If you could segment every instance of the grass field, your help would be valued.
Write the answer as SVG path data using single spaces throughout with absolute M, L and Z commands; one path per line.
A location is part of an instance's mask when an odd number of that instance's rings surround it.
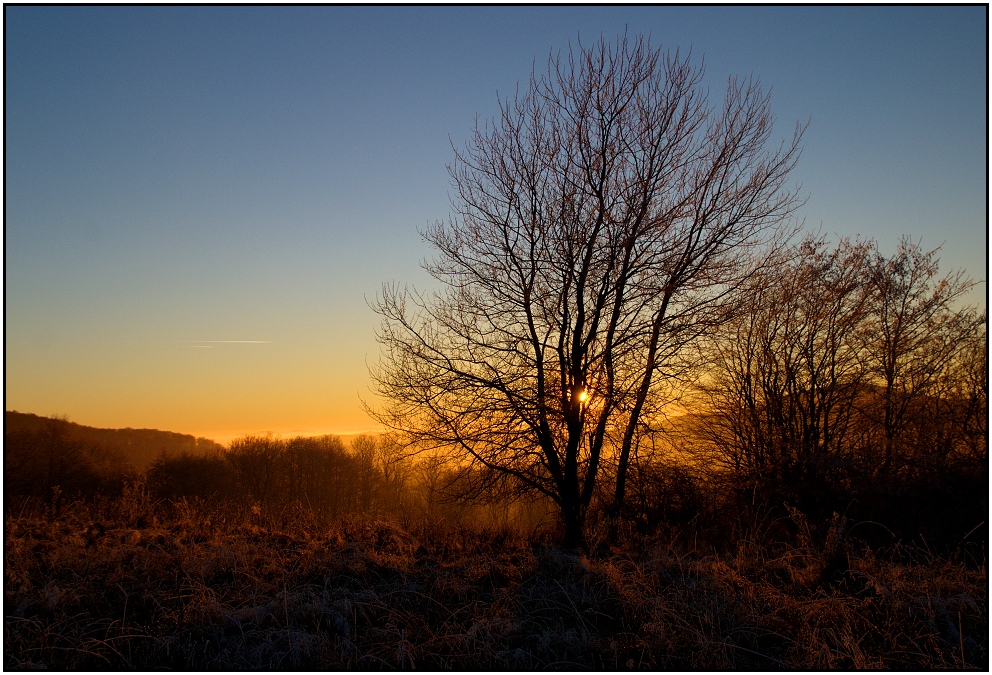
M 268 516 L 187 501 L 153 504 L 142 492 L 132 490 L 119 500 L 70 504 L 57 515 L 38 506 L 9 511 L 5 521 L 4 669 L 408 669 L 821 669 L 825 668 L 988 669 L 987 568 L 984 555 L 941 559 L 917 548 L 897 546 L 872 552 L 847 535 L 844 522 L 837 522 L 823 545 L 816 546 L 800 532 L 791 542 L 741 541 L 729 553 L 678 544 L 671 535 L 631 536 L 610 547 L 591 534 L 589 553 L 571 552 L 509 532 L 436 525 L 354 520 L 328 525 L 299 507 Z

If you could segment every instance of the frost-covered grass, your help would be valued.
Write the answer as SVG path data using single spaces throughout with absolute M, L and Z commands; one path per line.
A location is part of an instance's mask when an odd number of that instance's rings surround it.
M 585 556 L 503 531 L 357 520 L 327 525 L 301 508 L 266 518 L 256 512 L 229 512 L 200 503 L 154 504 L 134 492 L 115 502 L 71 505 L 56 515 L 41 509 L 12 510 L 5 519 L 4 668 L 265 669 L 591 669 L 988 668 L 988 610 L 986 565 L 942 560 L 917 549 L 869 550 L 838 536 L 820 548 L 805 541 L 782 544 L 743 542 L 731 554 L 688 550 L 664 537 L 630 537 L 618 546 L 601 545 Z

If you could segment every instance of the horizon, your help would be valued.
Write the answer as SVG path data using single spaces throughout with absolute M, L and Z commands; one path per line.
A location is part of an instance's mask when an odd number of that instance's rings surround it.
M 271 436 L 277 439 L 288 439 L 298 437 L 311 437 L 334 436 L 347 440 L 363 435 L 375 435 L 386 433 L 386 429 L 373 427 L 361 428 L 300 428 L 275 430 L 271 429 L 235 430 L 214 430 L 203 432 L 194 432 L 178 429 L 120 426 L 101 426 L 87 423 L 61 413 L 43 414 L 7 408 L 4 412 L 32 415 L 46 419 L 64 417 L 68 422 L 82 426 L 105 430 L 139 430 L 175 433 L 206 439 L 227 447 L 233 440 L 249 436 Z
M 408 283 L 428 292 L 435 286 L 418 264 L 433 253 L 418 231 L 450 215 L 448 165 L 470 135 L 473 119 L 488 120 L 498 113 L 497 103 L 556 52 L 600 37 L 650 35 L 654 45 L 690 52 L 706 65 L 705 81 L 717 102 L 729 76 L 756 76 L 771 96 L 776 141 L 810 120 L 794 181 L 808 198 L 797 218 L 834 239 L 859 234 L 891 253 L 903 234 L 941 251 L 941 272 L 962 269 L 978 282 L 965 299 L 983 311 L 987 304 L 987 7 L 52 7 L 6 6 L 5 11 L 5 402 L 8 409 L 63 412 L 72 422 L 100 428 L 149 428 L 229 441 L 247 433 L 356 435 L 377 427 L 364 408 L 380 404 L 370 391 L 367 366 L 380 358 L 371 303 L 386 282 Z

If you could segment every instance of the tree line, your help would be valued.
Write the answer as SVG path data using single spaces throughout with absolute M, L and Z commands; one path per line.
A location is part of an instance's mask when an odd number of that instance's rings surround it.
M 767 488 L 786 485 L 812 501 L 819 490 L 829 485 L 863 493 L 871 488 L 905 480 L 921 484 L 952 464 L 982 476 L 987 468 L 987 316 L 957 303 L 974 284 L 959 272 L 940 277 L 937 254 L 903 238 L 894 256 L 883 256 L 874 242 L 843 241 L 831 248 L 821 239 L 809 239 L 783 253 L 774 265 L 754 276 L 738 293 L 742 311 L 717 329 L 703 347 L 708 356 L 699 397 L 708 413 L 701 417 L 699 445 L 740 480 Z
M 77 438 L 72 435 L 70 422 L 64 417 L 39 419 L 29 428 L 7 425 L 4 431 L 4 499 L 6 508 L 16 499 L 32 498 L 58 506 L 66 497 L 108 495 L 118 493 L 127 479 L 136 473 L 120 452 L 98 443 Z
M 337 436 L 278 438 L 267 436 L 248 435 L 234 440 L 224 452 L 202 457 L 188 455 L 174 458 L 163 457 L 152 464 L 147 475 L 147 486 L 154 496 L 164 499 L 191 497 L 234 500 L 265 510 L 298 503 L 331 518 L 347 514 L 374 516 L 397 512 L 402 502 L 400 491 L 406 479 L 406 469 L 398 464 L 398 458 L 389 439 L 366 435 L 357 437 L 349 448 Z
M 143 471 L 131 466 L 118 451 L 71 437 L 65 418 L 51 418 L 34 431 L 16 430 L 5 435 L 4 496 L 7 513 L 32 502 L 58 512 L 76 500 L 114 499 L 134 486 L 146 492 L 150 499 L 165 504 L 192 500 L 208 509 L 234 507 L 236 513 L 271 516 L 300 507 L 331 523 L 345 518 L 411 520 L 485 525 L 533 527 L 548 515 L 543 507 L 493 492 L 477 493 L 471 502 L 455 498 L 465 494 L 459 486 L 468 480 L 462 471 L 438 457 L 409 457 L 394 435 L 361 435 L 346 443 L 338 436 L 278 438 L 271 436 L 247 435 L 232 441 L 229 446 L 198 453 L 162 453 Z
M 984 521 L 988 506 L 987 387 L 987 317 L 974 308 L 960 306 L 960 299 L 974 284 L 960 272 L 940 276 L 937 253 L 904 238 L 893 255 L 884 255 L 873 241 L 843 240 L 833 247 L 821 238 L 809 238 L 778 253 L 773 261 L 738 290 L 736 311 L 698 343 L 698 364 L 680 394 L 679 410 L 689 413 L 642 425 L 640 456 L 656 468 L 667 465 L 717 497 L 722 506 L 738 513 L 787 503 L 822 523 L 834 512 L 880 521 L 910 537 L 925 529 L 929 536 L 959 538 Z

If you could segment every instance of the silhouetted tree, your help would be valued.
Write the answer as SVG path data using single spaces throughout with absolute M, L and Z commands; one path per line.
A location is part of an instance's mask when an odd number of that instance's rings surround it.
M 295 501 L 334 514 L 351 505 L 352 500 L 349 491 L 356 468 L 355 462 L 347 453 L 341 439 L 335 436 L 296 437 L 284 442 L 280 460 L 278 464 L 279 482 L 283 498 L 291 502 Z
M 360 510 L 366 513 L 396 511 L 400 509 L 409 472 L 409 468 L 403 461 L 401 449 L 391 435 L 373 435 L 363 434 L 354 438 L 351 442 L 355 464 L 353 480 Z
M 786 252 L 739 291 L 739 315 L 711 337 L 708 346 L 712 369 L 702 380 L 709 411 L 702 424 L 703 433 L 736 476 L 764 491 L 785 492 L 792 498 L 813 499 L 817 491 L 834 481 L 851 437 L 856 403 L 866 383 L 858 339 L 870 306 L 867 275 L 873 245 L 845 240 L 831 250 L 823 239 L 807 239 Z
M 148 488 L 156 498 L 175 499 L 183 497 L 193 497 L 206 498 L 231 496 L 233 491 L 233 478 L 231 464 L 219 453 L 208 455 L 194 455 L 186 453 L 171 456 L 163 453 L 150 466 L 146 475 Z
M 989 416 L 988 409 L 988 371 L 987 315 L 983 313 L 978 319 L 976 328 L 969 336 L 958 343 L 958 349 L 947 370 L 945 391 L 950 392 L 949 399 L 957 402 L 957 413 L 955 421 L 958 427 L 961 441 L 961 454 L 969 464 L 980 470 L 987 478 L 988 472 L 988 448 L 987 429 Z
M 949 383 L 944 376 L 954 357 L 985 320 L 970 309 L 955 310 L 954 303 L 975 284 L 959 270 L 939 278 L 938 250 L 924 251 L 908 238 L 902 238 L 894 256 L 888 257 L 876 252 L 870 266 L 871 318 L 867 325 L 864 352 L 869 373 L 878 386 L 879 394 L 869 412 L 881 432 L 881 463 L 878 477 L 885 478 L 891 470 L 894 458 L 899 452 L 899 447 L 908 428 L 908 417 L 924 417 L 926 405 L 942 397 L 944 385 Z
M 511 479 L 506 488 L 543 494 L 559 506 L 566 544 L 578 544 L 605 452 L 616 452 L 614 502 L 623 505 L 631 449 L 640 419 L 659 412 L 671 381 L 687 369 L 685 346 L 722 319 L 728 292 L 746 278 L 754 251 L 773 238 L 798 204 L 785 182 L 798 156 L 801 128 L 775 151 L 767 148 L 773 124 L 769 101 L 756 82 L 731 79 L 721 106 L 709 104 L 701 70 L 677 52 L 664 55 L 642 39 L 612 43 L 603 42 L 550 59 L 547 75 L 532 75 L 528 88 L 500 104 L 500 117 L 491 125 L 476 125 L 473 137 L 451 166 L 454 216 L 425 231 L 438 256 L 425 267 L 444 289 L 427 297 L 394 285 L 385 287 L 376 307 L 384 320 L 378 336 L 385 353 L 371 375 L 387 406 L 376 413 L 381 422 L 408 435 L 423 448 L 446 448 L 487 469 L 493 480 Z
M 263 506 L 275 487 L 277 480 L 277 468 L 282 448 L 282 442 L 269 436 L 253 436 L 249 435 L 232 441 L 226 457 L 233 469 L 237 481 L 244 495 Z
M 811 510 L 832 508 L 840 496 L 895 494 L 903 487 L 933 485 L 942 476 L 959 470 L 954 465 L 967 457 L 975 469 L 988 464 L 983 459 L 987 398 L 985 318 L 972 308 L 954 305 L 974 283 L 958 271 L 940 278 L 936 251 L 925 252 L 905 238 L 891 258 L 881 254 L 874 242 L 842 241 L 834 248 L 821 239 L 809 239 L 781 254 L 778 264 L 769 266 L 739 289 L 739 313 L 707 341 L 709 367 L 698 388 L 705 394 L 698 406 L 697 436 L 716 453 L 705 460 L 726 467 L 736 488 L 777 501 L 786 498 Z

